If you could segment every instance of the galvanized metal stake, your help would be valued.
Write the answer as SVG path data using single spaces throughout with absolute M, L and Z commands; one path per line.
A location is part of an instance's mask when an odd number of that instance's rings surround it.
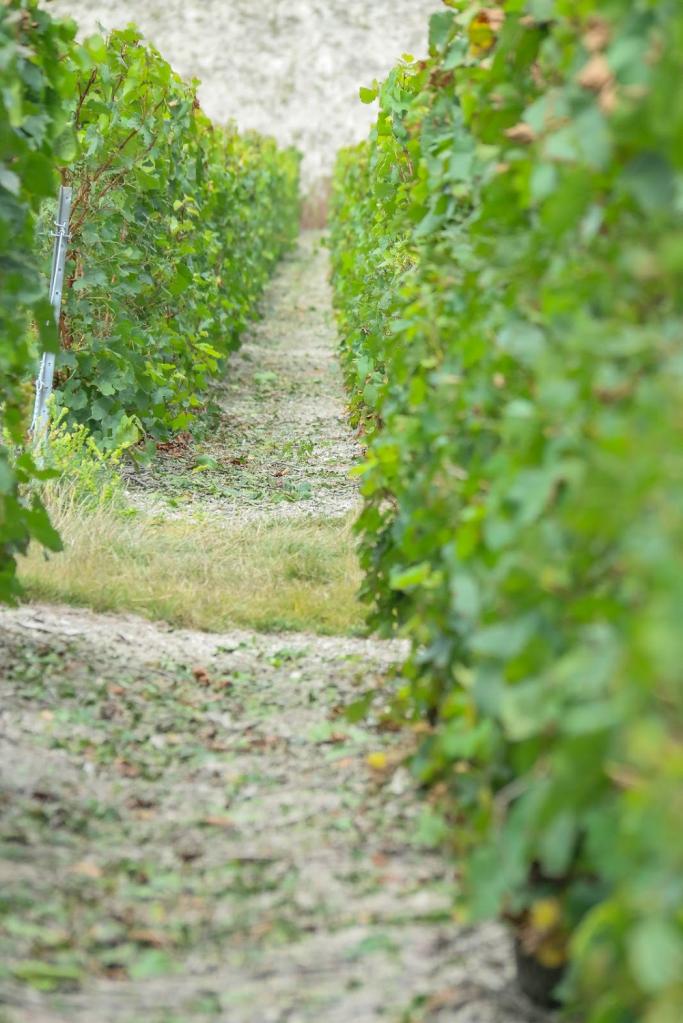
M 60 320 L 66 256 L 68 247 L 72 194 L 72 188 L 62 186 L 60 190 L 57 215 L 55 226 L 54 243 L 49 296 L 54 312 L 54 318 L 58 328 Z M 42 356 L 36 383 L 36 395 L 31 430 L 34 441 L 39 441 L 46 433 L 48 422 L 48 404 L 53 388 L 55 361 L 55 354 L 45 352 Z

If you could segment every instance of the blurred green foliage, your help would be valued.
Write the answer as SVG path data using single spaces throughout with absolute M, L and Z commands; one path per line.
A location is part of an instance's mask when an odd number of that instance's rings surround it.
M 596 1023 L 673 1023 L 683 1015 L 683 746 L 681 742 L 683 613 L 683 9 L 677 0 L 507 0 L 498 6 L 452 0 L 431 22 L 429 60 L 398 66 L 381 87 L 362 90 L 365 103 L 380 97 L 380 116 L 368 142 L 339 156 L 333 211 L 334 281 L 353 416 L 368 438 L 367 462 L 360 469 L 365 505 L 359 522 L 366 589 L 376 625 L 400 630 L 414 641 L 403 702 L 405 714 L 431 726 L 414 766 L 421 782 L 439 785 L 450 826 L 447 840 L 465 861 L 465 898 L 472 916 L 504 914 L 513 919 L 525 949 L 550 968 L 571 959 L 563 996 L 581 1018 Z

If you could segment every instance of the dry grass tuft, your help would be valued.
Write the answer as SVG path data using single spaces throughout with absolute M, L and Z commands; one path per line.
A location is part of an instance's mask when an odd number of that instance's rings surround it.
M 164 620 L 178 626 L 217 631 L 238 627 L 272 631 L 300 630 L 328 634 L 346 634 L 364 631 L 364 612 L 357 598 L 360 576 L 350 520 L 274 519 L 246 522 L 160 520 L 138 514 L 129 517 L 107 507 L 87 510 L 68 500 L 56 501 L 49 510 L 66 546 L 64 553 L 47 557 L 35 546 L 21 562 L 20 577 L 29 597 L 89 607 L 99 611 L 134 612 L 154 620 Z

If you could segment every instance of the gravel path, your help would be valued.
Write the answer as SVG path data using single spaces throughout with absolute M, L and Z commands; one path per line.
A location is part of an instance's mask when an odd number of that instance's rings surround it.
M 537 1017 L 514 990 L 507 938 L 497 926 L 462 927 L 451 916 L 456 881 L 451 864 L 419 842 L 423 809 L 401 760 L 416 737 L 382 729 L 383 711 L 393 686 L 391 664 L 403 652 L 397 645 L 363 640 L 177 632 L 128 617 L 100 616 L 81 611 L 33 607 L 0 613 L 0 675 L 4 692 L 0 726 L 0 962 L 0 1018 L 7 1023 L 322 1023 L 446 1023 L 528 1023 Z M 362 725 L 350 723 L 343 711 L 369 692 L 374 696 L 374 713 Z

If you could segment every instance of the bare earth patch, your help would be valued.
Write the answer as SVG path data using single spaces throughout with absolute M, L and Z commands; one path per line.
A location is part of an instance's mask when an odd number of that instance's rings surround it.
M 451 916 L 456 880 L 451 863 L 417 842 L 421 807 L 406 769 L 371 770 L 366 756 L 382 752 L 394 767 L 414 738 L 381 729 L 382 699 L 392 691 L 391 664 L 404 653 L 399 644 L 305 636 L 271 637 L 243 632 L 211 637 L 121 617 L 35 607 L 0 614 L 0 674 L 4 696 L 0 724 L 0 887 L 3 893 L 0 940 L 0 1019 L 10 1023 L 182 1023 L 220 1020 L 226 1023 L 393 1021 L 397 1023 L 520 1023 L 538 1018 L 514 991 L 507 938 L 497 926 L 462 927 Z M 380 692 L 375 719 L 350 725 L 342 710 L 370 688 Z

